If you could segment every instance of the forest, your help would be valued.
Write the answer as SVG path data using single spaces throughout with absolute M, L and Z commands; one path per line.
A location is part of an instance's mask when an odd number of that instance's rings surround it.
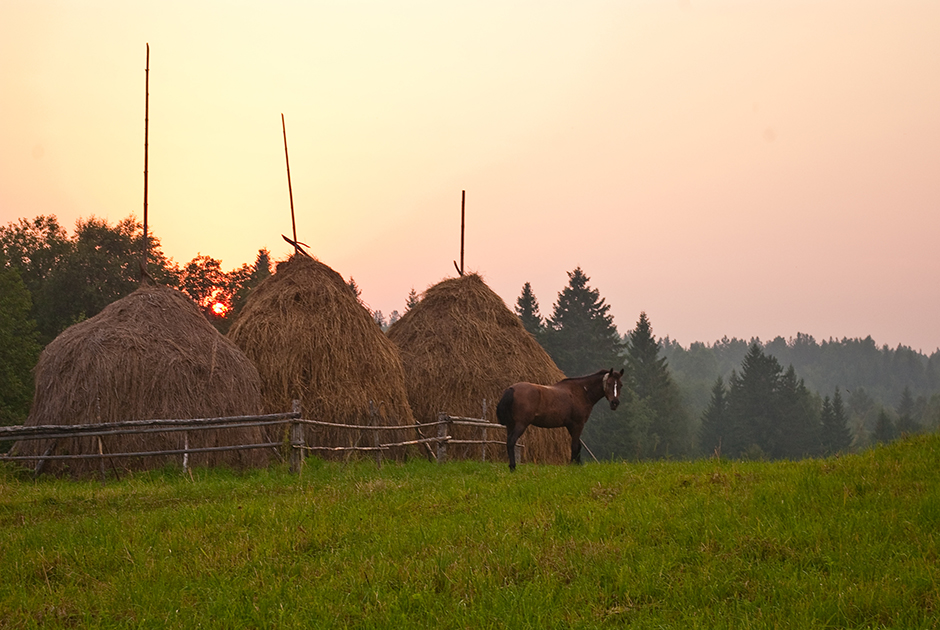
M 616 413 L 598 404 L 583 434 L 584 443 L 597 459 L 631 459 L 688 458 L 717 456 L 754 459 L 794 459 L 861 450 L 874 443 L 940 428 L 940 350 L 929 356 L 902 345 L 895 348 L 880 346 L 871 338 L 818 341 L 806 334 L 772 340 L 724 338 L 713 343 L 695 342 L 685 347 L 666 336 L 657 340 L 648 314 L 640 312 L 633 328 L 621 334 L 614 325 L 609 306 L 580 267 L 568 272 L 569 283 L 557 294 L 550 313 L 544 317 L 528 282 L 511 308 L 566 375 L 581 375 L 612 366 L 625 367 L 625 390 Z M 79 220 L 70 235 L 52 215 L 14 221 L 0 228 L 0 425 L 21 424 L 27 416 L 32 395 L 31 371 L 43 347 L 67 327 L 99 312 L 108 304 L 132 292 L 138 286 L 143 235 L 141 224 L 132 216 L 112 224 L 94 217 Z M 224 333 L 252 289 L 273 272 L 268 250 L 259 249 L 255 263 L 224 272 L 220 261 L 202 253 L 183 265 L 164 256 L 158 240 L 151 235 L 148 273 L 159 283 L 178 288 L 194 300 L 212 324 Z M 375 323 L 384 328 L 400 316 L 374 311 Z M 414 289 L 404 298 L 406 311 L 421 298 Z M 355 280 L 349 277 L 350 290 L 360 296 Z

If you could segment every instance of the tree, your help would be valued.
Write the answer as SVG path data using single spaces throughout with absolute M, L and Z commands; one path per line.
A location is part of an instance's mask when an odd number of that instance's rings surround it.
M 30 295 L 17 270 L 8 263 L 0 252 L 0 425 L 23 424 L 28 414 L 33 391 L 32 370 L 36 363 L 40 350 L 36 324 L 31 318 L 31 304 Z
M 539 311 L 539 307 L 538 302 L 532 290 L 530 282 L 526 282 L 523 286 L 521 294 L 517 300 L 515 311 L 519 317 L 525 329 L 537 339 L 541 336 L 544 328 L 544 323 Z
M 414 288 L 412 287 L 407 297 L 406 302 L 405 308 L 406 312 L 410 310 L 417 305 L 420 299 Z
M 544 346 L 558 367 L 567 375 L 576 376 L 592 373 L 600 369 L 613 367 L 619 363 L 622 342 L 609 312 L 610 307 L 600 296 L 598 290 L 588 287 L 589 278 L 579 267 L 568 273 L 569 284 L 559 295 L 545 329 Z
M 215 301 L 224 304 L 227 308 L 231 308 L 231 296 L 225 295 L 225 290 L 228 283 L 226 275 L 222 270 L 220 260 L 199 253 L 181 269 L 179 289 L 191 298 L 208 315 Z
M 909 435 L 917 433 L 921 430 L 921 426 L 915 419 L 915 402 L 909 386 L 905 386 L 903 390 L 900 402 L 897 409 L 898 419 L 896 427 L 897 431 L 900 435 Z
M 93 217 L 76 221 L 75 235 L 71 239 L 59 225 L 54 215 L 38 217 L 32 220 L 21 219 L 0 229 L 0 244 L 11 265 L 19 271 L 32 297 L 32 315 L 37 324 L 42 342 L 47 343 L 70 325 L 96 314 L 107 305 L 135 290 L 140 280 L 140 267 L 143 238 L 142 226 L 132 215 L 112 226 L 106 220 Z M 177 269 L 163 256 L 158 238 L 151 237 L 149 273 L 156 281 L 171 285 L 176 283 Z
M 691 420 L 681 401 L 681 395 L 670 375 L 665 357 L 660 357 L 660 348 L 653 334 L 651 325 L 645 312 L 641 312 L 636 326 L 629 336 L 626 357 L 628 380 L 635 396 L 646 403 L 651 412 L 651 418 L 644 442 L 651 447 L 644 455 L 648 457 L 662 457 L 670 455 L 681 455 L 690 453 L 692 444 Z
M 267 278 L 271 275 L 271 266 L 270 255 L 267 249 L 263 248 L 258 250 L 254 265 L 245 264 L 227 273 L 222 270 L 221 261 L 200 253 L 181 269 L 179 275 L 179 288 L 191 298 L 201 309 L 206 318 L 222 333 L 226 333 L 235 317 L 244 306 L 251 292 Z
M 228 274 L 227 282 L 233 295 L 232 311 L 226 316 L 231 320 L 240 312 L 252 291 L 266 279 L 272 275 L 271 268 L 270 251 L 262 247 L 258 252 L 254 264 L 250 266 L 245 265 L 241 268 Z
M 897 434 L 895 425 L 883 407 L 879 412 L 875 427 L 872 436 L 875 442 L 884 444 L 892 441 L 897 438 Z
M 730 381 L 728 409 L 729 415 L 728 432 L 725 438 L 725 447 L 730 456 L 739 456 L 748 451 L 753 452 L 755 447 L 765 454 L 775 450 L 780 440 L 782 432 L 776 407 L 782 369 L 776 358 L 765 355 L 758 343 L 753 343 L 742 363 L 740 376 L 733 373 Z
M 400 311 L 394 310 L 389 314 L 388 326 L 391 326 L 401 318 Z
M 816 456 L 820 451 L 820 423 L 813 396 L 806 387 L 804 381 L 797 377 L 794 367 L 790 365 L 780 380 L 777 402 L 778 419 L 777 423 L 781 430 L 777 438 L 776 448 L 768 453 L 772 458 L 798 458 Z
M 821 442 L 823 454 L 830 455 L 847 450 L 851 444 L 852 437 L 848 425 L 848 419 L 838 386 L 835 390 L 831 404 L 827 395 L 824 400 L 821 416 Z
M 353 277 L 350 277 L 350 280 L 348 281 L 348 285 L 353 294 L 357 301 L 361 301 L 361 291 Z
M 701 451 L 707 454 L 721 455 L 722 450 L 723 438 L 727 428 L 727 392 L 724 385 L 723 379 L 719 376 L 713 386 L 711 399 L 702 416 L 699 434 L 699 442 Z

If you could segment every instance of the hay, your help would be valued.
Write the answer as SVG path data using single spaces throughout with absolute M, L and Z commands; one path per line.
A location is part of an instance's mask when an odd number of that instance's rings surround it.
M 483 398 L 487 401 L 487 420 L 496 423 L 496 406 L 505 388 L 520 381 L 550 385 L 565 377 L 544 350 L 524 328 L 517 316 L 508 309 L 502 299 L 487 286 L 479 275 L 471 274 L 446 280 L 426 290 L 420 301 L 388 330 L 388 336 L 399 348 L 405 369 L 410 406 L 420 422 L 435 421 L 440 412 L 467 417 L 481 417 Z M 567 463 L 570 459 L 570 438 L 566 430 L 553 430 L 530 427 L 519 442 L 526 446 L 523 452 L 524 461 L 548 463 Z M 478 458 L 482 455 L 479 445 L 448 449 L 448 456 Z M 480 430 L 455 426 L 452 433 L 456 439 L 481 439 Z M 486 456 L 507 460 L 504 447 L 490 446 Z M 505 431 L 499 429 L 488 432 L 487 439 L 505 439 Z
M 415 424 L 408 404 L 401 361 L 397 349 L 384 335 L 366 308 L 362 306 L 341 276 L 328 266 L 312 258 L 296 255 L 278 265 L 276 273 L 260 284 L 251 294 L 227 335 L 255 364 L 261 377 L 263 402 L 267 411 L 290 409 L 291 399 L 301 399 L 305 418 L 347 424 L 397 426 Z M 373 446 L 374 436 L 354 431 L 307 426 L 305 437 L 308 444 L 319 446 Z M 381 440 L 387 443 L 416 438 L 415 431 L 382 431 Z M 373 417 L 370 400 L 378 412 Z M 390 456 L 404 456 L 403 450 Z
M 26 425 L 75 425 L 145 419 L 175 419 L 257 414 L 261 412 L 260 381 L 256 370 L 242 353 L 211 326 L 193 302 L 178 291 L 164 287 L 142 286 L 130 295 L 112 303 L 95 316 L 65 330 L 43 350 L 35 370 L 35 396 Z M 184 433 L 102 436 L 103 452 L 140 452 L 183 448 Z M 262 430 L 255 428 L 188 432 L 190 448 L 257 443 L 262 442 Z M 190 455 L 192 465 L 264 465 L 269 457 L 263 450 L 245 450 Z M 43 466 L 43 472 L 68 472 L 77 476 L 100 471 L 100 460 L 50 460 Z M 183 462 L 180 455 L 139 458 L 118 458 L 106 463 L 107 468 L 142 469 Z M 98 453 L 96 436 L 58 440 L 54 455 Z M 21 441 L 14 447 L 19 455 L 40 455 L 49 444 L 42 440 Z

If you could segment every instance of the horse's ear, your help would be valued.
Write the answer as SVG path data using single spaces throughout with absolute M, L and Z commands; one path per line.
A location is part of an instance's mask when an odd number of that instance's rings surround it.
M 624 369 L 622 368 L 619 373 L 622 377 L 624 373 Z

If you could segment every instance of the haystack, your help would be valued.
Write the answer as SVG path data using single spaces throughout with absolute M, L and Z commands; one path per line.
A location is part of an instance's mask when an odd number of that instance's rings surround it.
M 254 290 L 227 334 L 255 364 L 261 377 L 265 409 L 271 412 L 289 410 L 293 399 L 301 400 L 305 418 L 344 424 L 397 426 L 414 424 L 406 393 L 403 370 L 397 349 L 385 336 L 368 311 L 337 272 L 315 259 L 299 254 L 277 265 L 277 271 Z M 373 446 L 374 433 L 308 426 L 305 435 L 306 444 L 323 447 Z M 380 439 L 384 443 L 412 440 L 419 437 L 412 431 L 381 431 Z M 403 451 L 387 453 L 392 457 L 403 456 Z
M 410 406 L 419 422 L 434 422 L 441 411 L 451 415 L 479 418 L 482 412 L 482 400 L 486 400 L 486 420 L 496 423 L 496 405 L 506 387 L 520 381 L 551 385 L 565 376 L 497 294 L 492 291 L 476 273 L 440 282 L 427 289 L 421 300 L 388 330 L 388 336 L 399 348 L 405 369 Z M 523 462 L 564 463 L 570 461 L 570 438 L 565 430 L 530 427 L 519 442 L 524 445 Z M 448 451 L 448 456 L 478 458 L 482 455 L 480 446 L 452 447 Z M 455 439 L 481 439 L 481 430 L 455 426 L 451 432 Z M 496 457 L 507 460 L 504 447 L 492 446 L 487 449 L 487 459 Z M 505 432 L 501 428 L 488 431 L 487 439 L 505 439 Z
M 141 419 L 177 419 L 261 414 L 260 380 L 254 367 L 235 345 L 218 333 L 208 322 L 195 304 L 180 292 L 166 287 L 142 286 L 133 293 L 109 305 L 98 314 L 65 330 L 43 350 L 35 370 L 35 397 L 26 425 L 65 425 L 92 424 Z M 105 453 L 157 451 L 184 448 L 184 432 L 102 436 L 101 447 Z M 189 431 L 188 442 L 191 448 L 260 443 L 263 435 L 259 428 Z M 264 465 L 268 459 L 266 451 L 246 450 L 191 454 L 191 465 Z M 107 469 L 142 469 L 183 462 L 181 455 L 139 458 L 116 458 L 106 463 Z M 69 472 L 75 475 L 99 471 L 100 460 L 48 460 L 42 469 L 47 472 Z M 100 446 L 96 437 L 58 439 L 53 454 L 97 453 Z M 37 440 L 20 442 L 14 447 L 19 455 L 42 455 L 50 444 Z

